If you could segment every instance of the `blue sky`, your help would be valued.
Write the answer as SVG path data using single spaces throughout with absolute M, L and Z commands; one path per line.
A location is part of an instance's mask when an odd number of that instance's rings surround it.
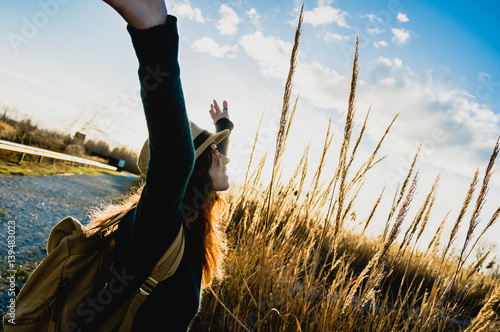
M 320 1 L 306 1 L 299 62 L 294 85 L 294 97 L 300 94 L 292 135 L 288 143 L 285 172 L 291 172 L 309 142 L 311 170 L 319 158 L 329 118 L 335 131 L 334 148 L 329 159 L 331 169 L 335 168 L 346 109 L 355 37 L 359 36 L 361 65 L 357 98 L 357 132 L 370 105 L 372 109 L 365 140 L 359 153 L 361 161 L 370 154 L 393 117 L 400 114 L 381 152 L 387 157 L 366 184 L 366 197 L 360 196 L 360 210 L 370 208 L 382 187 L 386 187 L 387 205 L 420 143 L 424 145 L 419 163 L 421 196 L 425 196 L 437 173 L 442 175 L 435 218 L 437 224 L 451 210 L 450 220 L 458 213 L 475 168 L 483 171 L 500 132 L 500 43 L 497 35 L 500 30 L 500 4 L 496 1 Z M 0 7 L 0 104 L 11 109 L 11 114 L 27 114 L 41 125 L 72 133 L 86 125 L 87 136 L 139 149 L 147 134 L 138 95 L 137 64 L 124 21 L 101 1 L 51 0 L 2 1 Z M 207 113 L 212 99 L 228 99 L 232 118 L 236 125 L 233 140 L 231 176 L 237 180 L 242 178 L 259 120 L 265 110 L 257 154 L 272 150 L 296 23 L 301 1 L 166 1 L 169 12 L 179 18 L 181 72 L 189 116 L 199 124 L 210 129 L 211 123 Z M 500 201 L 500 178 L 495 174 L 482 222 L 487 222 Z

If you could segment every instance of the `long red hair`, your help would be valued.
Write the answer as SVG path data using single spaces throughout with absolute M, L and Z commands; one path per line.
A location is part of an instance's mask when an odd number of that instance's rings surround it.
M 203 259 L 202 288 L 208 287 L 213 280 L 222 279 L 224 275 L 222 265 L 226 250 L 226 241 L 225 234 L 220 228 L 219 217 L 227 205 L 219 194 L 213 189 L 211 179 L 208 172 L 211 166 L 213 158 L 217 158 L 215 152 L 209 146 L 197 159 L 185 193 L 182 210 L 185 224 L 189 231 L 199 235 L 203 244 Z M 89 236 L 108 221 L 122 213 L 136 206 L 140 198 L 144 186 L 144 182 L 132 191 L 127 197 L 118 203 L 110 204 L 94 209 L 90 215 Z
M 225 202 L 213 188 L 209 172 L 213 160 L 217 157 L 215 151 L 209 147 L 197 158 L 194 169 L 187 187 L 182 206 L 187 207 L 188 214 L 184 216 L 188 228 L 193 232 L 197 232 L 203 242 L 204 254 L 203 266 L 202 287 L 208 287 L 213 279 L 221 279 L 223 276 L 223 269 L 222 264 L 226 249 L 225 233 L 220 228 L 220 224 L 217 219 L 226 206 Z

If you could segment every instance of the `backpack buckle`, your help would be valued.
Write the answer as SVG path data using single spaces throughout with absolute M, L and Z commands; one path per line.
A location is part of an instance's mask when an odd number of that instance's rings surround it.
M 158 283 L 156 280 L 151 277 L 147 277 L 149 278 L 144 282 L 140 288 L 140 293 L 145 296 L 147 296 L 151 294 L 151 293 Z M 150 283 L 148 282 L 152 282 L 152 284 Z

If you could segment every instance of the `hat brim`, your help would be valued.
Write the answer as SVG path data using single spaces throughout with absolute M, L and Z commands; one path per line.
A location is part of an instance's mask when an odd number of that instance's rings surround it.
M 221 142 L 229 135 L 230 131 L 226 129 L 214 134 L 210 134 L 210 135 L 195 151 L 195 160 L 213 143 L 219 144 Z M 137 164 L 140 171 L 145 176 L 147 171 L 148 166 L 148 162 L 150 157 L 149 144 L 149 139 L 147 139 L 143 145 L 138 160 Z
M 215 134 L 211 134 L 195 151 L 195 158 L 198 158 L 204 150 L 208 147 L 213 143 L 219 144 L 222 141 L 227 137 L 229 133 L 229 129 L 226 129 L 222 131 Z

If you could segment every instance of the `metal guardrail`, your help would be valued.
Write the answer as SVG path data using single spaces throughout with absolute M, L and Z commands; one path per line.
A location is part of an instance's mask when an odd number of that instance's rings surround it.
M 23 153 L 24 154 L 28 154 L 55 159 L 69 161 L 76 163 L 90 165 L 110 170 L 117 170 L 117 167 L 112 166 L 104 164 L 91 160 L 77 157 L 65 154 L 55 152 L 48 150 L 33 147 L 11 142 L 10 141 L 0 140 L 0 149 Z

